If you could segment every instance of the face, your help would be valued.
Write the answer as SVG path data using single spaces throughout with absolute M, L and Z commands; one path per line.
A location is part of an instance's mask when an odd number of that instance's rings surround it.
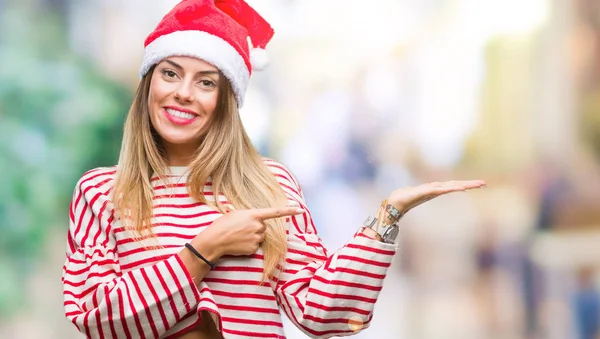
M 202 136 L 209 127 L 209 123 L 217 105 L 220 76 L 217 68 L 210 64 L 199 59 L 190 57 L 169 57 L 157 64 L 151 78 L 148 101 L 151 123 L 163 141 L 171 165 L 185 165 L 189 160 L 199 145 Z M 187 157 L 187 161 L 182 159 Z

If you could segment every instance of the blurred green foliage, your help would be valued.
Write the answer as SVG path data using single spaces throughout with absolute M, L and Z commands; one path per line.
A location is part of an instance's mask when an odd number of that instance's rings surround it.
M 27 277 L 35 269 L 36 257 L 41 255 L 46 237 L 53 228 L 64 228 L 66 241 L 69 205 L 75 184 L 83 172 L 94 167 L 116 164 L 121 140 L 123 121 L 132 99 L 131 90 L 104 77 L 93 64 L 69 51 L 64 17 L 45 8 L 4 4 L 0 16 L 0 61 L 0 167 L 2 175 L 0 182 L 0 292 L 0 317 L 7 317 L 26 304 Z

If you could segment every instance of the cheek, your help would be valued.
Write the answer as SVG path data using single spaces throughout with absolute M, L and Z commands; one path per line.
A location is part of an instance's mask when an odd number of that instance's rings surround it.
M 149 93 L 148 100 L 148 108 L 149 112 L 150 120 L 154 126 L 155 122 L 157 111 L 157 104 L 155 101 L 156 96 L 153 93 L 151 88 Z
M 154 78 L 150 85 L 148 99 L 148 106 L 151 118 L 154 120 L 161 112 L 161 108 L 165 99 L 169 94 L 169 89 L 167 85 L 159 80 L 155 81 L 154 82 Z
M 210 95 L 206 95 L 202 96 L 200 100 L 204 109 L 208 116 L 210 118 L 214 113 L 218 104 L 218 94 L 216 93 L 210 93 Z
M 217 107 L 217 101 L 215 98 L 215 100 L 211 102 L 210 110 L 211 114 L 210 113 L 211 117 L 214 113 Z
M 216 90 L 211 99 L 211 107 L 213 111 L 215 110 L 218 105 L 219 99 L 219 90 Z
M 149 107 L 151 107 L 154 105 L 156 105 L 158 100 L 163 96 L 164 96 L 164 86 L 160 86 L 156 81 L 153 81 L 150 86 L 149 90 L 148 103 Z

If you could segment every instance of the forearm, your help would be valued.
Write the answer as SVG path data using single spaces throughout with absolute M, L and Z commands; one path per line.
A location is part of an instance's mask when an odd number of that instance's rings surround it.
M 323 262 L 314 261 L 303 267 L 298 267 L 298 271 L 287 279 L 281 286 L 279 292 L 282 308 L 293 322 L 309 336 L 323 338 L 339 335 L 347 335 L 353 333 L 348 326 L 349 321 L 362 321 L 365 328 L 369 325 L 375 303 L 381 290 L 385 276 L 395 253 L 395 245 L 381 242 L 359 233 L 343 247 Z M 288 265 L 288 272 L 293 271 L 295 266 Z M 295 242 L 290 245 L 294 249 Z
M 154 337 L 161 335 L 195 308 L 200 299 L 199 291 L 192 281 L 182 262 L 176 255 L 150 266 L 126 272 L 119 272 L 109 267 L 98 266 L 97 263 L 107 262 L 107 258 L 92 257 L 83 252 L 81 256 L 69 258 L 64 270 L 63 278 L 66 316 L 84 333 L 89 337 L 116 337 L 115 333 L 131 332 Z M 88 257 L 87 264 L 82 258 Z M 92 249 L 86 252 L 99 252 Z
M 197 256 L 189 249 L 184 247 L 178 254 L 181 260 L 190 274 L 195 284 L 198 285 L 204 278 L 207 275 L 211 268 L 207 263 Z M 222 255 L 219 250 L 219 247 L 209 240 L 208 237 L 201 233 L 193 239 L 189 244 L 201 255 L 207 260 L 212 263 L 215 263 Z
M 364 227 L 362 229 L 361 227 L 361 232 L 368 237 L 374 240 L 381 241 L 382 241 L 382 239 L 380 235 L 375 232 L 376 231 L 370 228 Z

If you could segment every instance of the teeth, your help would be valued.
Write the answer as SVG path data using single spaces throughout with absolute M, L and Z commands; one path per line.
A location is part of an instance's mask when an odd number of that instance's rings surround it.
M 186 119 L 190 120 L 196 117 L 194 114 L 187 113 L 167 108 L 166 111 L 171 115 L 175 117 Z

